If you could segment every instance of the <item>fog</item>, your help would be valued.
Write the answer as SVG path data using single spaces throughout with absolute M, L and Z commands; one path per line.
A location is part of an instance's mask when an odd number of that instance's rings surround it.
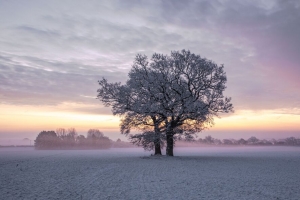
M 3 199 L 136 199 L 271 199 L 299 199 L 300 195 L 299 189 L 300 185 L 300 147 L 219 147 L 211 146 L 209 147 L 193 147 L 185 148 L 177 147 L 173 150 L 176 156 L 172 157 L 164 156 L 151 156 L 151 152 L 145 151 L 141 148 L 116 148 L 101 150 L 43 150 L 37 151 L 30 147 L 24 148 L 0 148 L 0 172 L 1 188 L 0 192 Z

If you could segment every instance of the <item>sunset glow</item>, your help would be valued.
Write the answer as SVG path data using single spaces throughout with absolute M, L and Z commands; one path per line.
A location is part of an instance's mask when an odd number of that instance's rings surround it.
M 71 106 L 76 106 L 65 103 L 59 106 L 45 106 L 41 107 L 31 106 L 23 106 L 1 105 L 0 125 L 2 128 L 2 132 L 38 132 L 38 130 L 54 130 L 57 128 L 64 127 L 69 128 L 75 126 L 79 133 L 84 135 L 89 128 L 96 128 L 110 133 L 110 138 L 125 138 L 119 132 L 120 117 L 107 114 L 86 114 L 78 112 L 71 112 L 65 111 Z M 215 119 L 215 124 L 203 133 L 208 134 L 214 134 L 211 131 L 273 131 L 275 130 L 284 132 L 287 131 L 300 131 L 299 126 L 300 116 L 293 113 L 288 113 L 284 110 L 262 110 L 258 111 L 246 110 L 241 110 L 229 116 L 224 116 Z M 230 137 L 237 138 L 240 136 L 238 135 L 230 135 Z M 30 134 L 24 134 L 24 138 L 27 135 L 32 135 Z M 75 105 L 78 106 L 85 106 L 83 105 Z
M 91 128 L 106 129 L 118 129 L 119 119 L 118 117 L 110 115 L 92 114 L 85 114 L 73 112 L 59 111 L 60 110 L 64 110 L 62 106 L 55 107 L 49 106 L 42 107 L 26 106 L 15 106 L 7 105 L 1 107 L 2 114 L 0 116 L 0 125 L 4 131 L 9 131 L 13 130 L 15 131 L 42 130 L 46 129 L 53 130 L 60 127 L 76 127 L 80 131 L 85 131 Z
M 154 52 L 168 54 L 173 50 L 187 49 L 219 64 L 224 64 L 227 79 L 225 95 L 231 97 L 235 112 L 215 119 L 215 125 L 199 135 L 213 135 L 232 138 L 249 137 L 253 135 L 264 138 L 293 136 L 300 137 L 300 95 L 299 38 L 300 4 L 296 1 L 237 1 L 233 3 L 221 1 L 203 1 L 183 4 L 179 2 L 161 1 L 134 2 L 100 1 L 89 4 L 79 1 L 71 1 L 73 3 L 33 1 L 22 5 L 14 1 L 1 1 L 0 16 L 2 20 L 0 27 L 0 140 L 29 138 L 33 140 L 40 131 L 73 127 L 84 136 L 89 128 L 97 128 L 113 140 L 118 138 L 127 139 L 119 130 L 120 117 L 112 115 L 111 108 L 105 107 L 97 98 L 98 80 L 105 76 L 110 82 L 126 83 L 136 53 L 144 54 L 150 57 Z
M 219 130 L 243 130 L 247 131 L 251 130 L 272 131 L 272 130 L 281 131 L 287 131 L 285 130 L 294 131 L 298 131 L 300 130 L 299 126 L 300 116 L 290 113 L 284 113 L 280 110 L 263 110 L 259 111 L 245 110 L 240 110 L 239 112 L 229 117 L 219 118 L 215 120 L 216 123 L 214 129 Z

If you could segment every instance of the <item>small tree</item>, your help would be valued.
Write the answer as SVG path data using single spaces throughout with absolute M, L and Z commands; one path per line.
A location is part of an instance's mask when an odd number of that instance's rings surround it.
M 98 148 L 104 148 L 102 149 L 110 148 L 111 144 L 111 142 L 109 138 L 104 136 L 104 134 L 100 131 L 97 129 L 89 129 L 87 133 L 87 137 L 86 141 L 87 141 L 89 147 Z
M 259 142 L 259 139 L 253 136 L 251 137 L 247 140 L 248 145 L 249 144 L 252 144 L 253 145 Z
M 39 133 L 35 141 L 35 148 L 38 149 L 54 149 L 59 147 L 59 139 L 54 131 L 43 131 Z
M 76 129 L 74 128 L 69 128 L 68 130 L 67 139 L 70 146 L 74 146 L 76 143 L 76 139 L 78 134 L 77 133 Z
M 213 144 L 214 142 L 214 138 L 209 135 L 210 136 L 206 136 L 204 140 L 203 138 L 203 142 L 209 144 Z
M 296 146 L 297 144 L 297 139 L 294 137 L 289 137 L 285 139 L 286 144 L 289 145 Z
M 89 129 L 87 133 L 87 138 L 92 138 L 93 136 L 97 138 L 101 138 L 104 137 L 104 134 L 100 131 L 97 129 Z
M 223 144 L 228 145 L 232 145 L 233 144 L 232 140 L 228 139 L 223 139 Z
M 64 128 L 57 128 L 56 131 L 57 136 L 62 139 L 64 139 L 67 135 L 67 130 Z
M 84 147 L 86 144 L 86 139 L 84 135 L 79 135 L 76 140 L 78 145 L 81 147 Z
M 239 141 L 238 139 L 238 144 L 242 145 L 246 145 L 247 143 L 248 142 L 244 139 L 242 137 Z

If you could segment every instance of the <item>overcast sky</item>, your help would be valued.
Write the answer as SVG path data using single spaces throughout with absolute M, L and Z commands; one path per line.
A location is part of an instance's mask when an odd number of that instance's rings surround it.
M 48 106 L 70 112 L 92 115 L 111 115 L 110 108 L 105 108 L 96 100 L 97 80 L 104 76 L 110 81 L 126 81 L 128 72 L 137 53 L 145 54 L 150 57 L 154 52 L 168 54 L 173 50 L 185 49 L 214 61 L 218 64 L 224 64 L 228 79 L 226 95 L 232 97 L 236 115 L 245 110 L 255 113 L 265 111 L 275 114 L 286 114 L 294 120 L 300 115 L 300 0 L 243 0 L 237 1 L 231 0 L 183 1 L 179 0 L 161 1 L 114 0 L 104 1 L 60 1 L 45 1 L 0 0 L 0 109 L 7 108 L 6 113 L 0 113 L 5 120 L 9 109 L 21 110 L 24 106 L 39 107 L 41 112 Z M 10 128 L 0 131 L 3 136 Z

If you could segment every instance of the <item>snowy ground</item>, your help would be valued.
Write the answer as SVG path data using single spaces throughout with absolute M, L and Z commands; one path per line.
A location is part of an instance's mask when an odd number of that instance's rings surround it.
M 204 147 L 202 148 L 176 148 L 175 157 L 157 156 L 149 156 L 151 152 L 145 152 L 141 149 L 82 150 L 48 151 L 37 151 L 30 148 L 0 148 L 0 199 L 107 199 L 231 199 L 252 199 L 291 199 L 300 200 L 300 148 L 286 147 Z

